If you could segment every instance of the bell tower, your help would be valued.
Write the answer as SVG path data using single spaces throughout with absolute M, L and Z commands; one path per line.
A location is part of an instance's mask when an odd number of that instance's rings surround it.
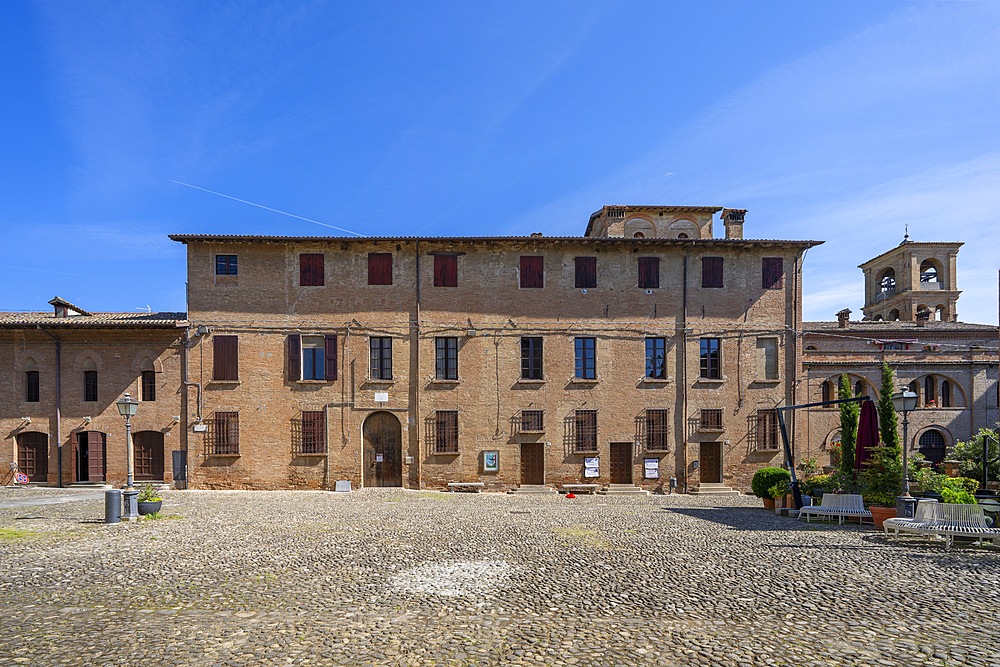
M 961 292 L 957 289 L 957 255 L 962 242 L 912 242 L 907 235 L 900 245 L 860 265 L 865 277 L 865 303 L 863 310 L 866 319 L 875 320 L 916 322 L 921 321 L 957 321 L 957 301 Z

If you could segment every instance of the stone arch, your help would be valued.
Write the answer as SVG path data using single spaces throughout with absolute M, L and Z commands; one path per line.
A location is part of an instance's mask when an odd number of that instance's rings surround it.
M 934 321 L 948 321 L 948 311 L 947 307 L 943 304 L 938 304 L 935 308 L 933 312 L 933 317 Z
M 837 385 L 835 381 L 831 379 L 826 379 L 821 382 L 820 387 L 820 400 L 824 402 L 828 402 L 836 399 L 837 393 Z
M 805 351 L 816 351 L 818 350 L 817 346 L 813 345 L 810 345 L 805 347 Z
M 85 370 L 97 370 L 100 374 L 105 370 L 101 356 L 92 350 L 83 350 L 74 357 L 72 364 L 72 370 L 79 373 Z
M 667 228 L 665 236 L 669 238 L 700 238 L 700 230 L 697 224 L 690 220 L 685 219 L 682 219 L 671 222 Z
M 634 217 L 627 220 L 624 224 L 624 236 L 627 238 L 650 238 L 655 236 L 655 229 L 653 224 L 650 220 L 640 217 Z
M 890 321 L 900 321 L 900 314 L 898 309 L 893 309 L 889 311 L 887 318 Z
M 878 274 L 878 288 L 880 293 L 887 294 L 894 293 L 896 286 L 896 276 L 894 268 L 890 267 L 887 267 Z
M 933 258 L 925 258 L 920 264 L 920 274 L 919 278 L 921 283 L 940 282 L 945 282 L 942 280 L 943 272 L 943 267 L 940 261 Z
M 159 356 L 148 351 L 140 351 L 134 357 L 131 364 L 131 371 L 136 374 L 146 370 L 151 370 L 157 373 L 163 373 L 163 364 Z
M 873 319 L 873 321 L 883 321 L 883 316 L 880 314 L 876 314 Z
M 910 451 L 917 450 L 929 460 L 935 463 L 939 463 L 945 459 L 947 451 L 953 446 L 954 438 L 948 429 L 938 424 L 933 424 L 920 429 L 913 435 L 913 439 L 910 444 Z

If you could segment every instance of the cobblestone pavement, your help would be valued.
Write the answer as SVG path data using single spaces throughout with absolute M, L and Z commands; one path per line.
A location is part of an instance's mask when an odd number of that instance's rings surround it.
M 761 665 L 1000 665 L 1000 548 L 967 546 L 951 550 L 915 537 L 891 542 L 870 527 L 805 524 L 766 512 L 754 498 L 505 496 L 373 489 L 351 493 L 167 491 L 161 520 L 103 526 L 103 499 L 0 509 L 0 665 Z M 0 499 L 51 498 L 68 490 L 0 490 Z

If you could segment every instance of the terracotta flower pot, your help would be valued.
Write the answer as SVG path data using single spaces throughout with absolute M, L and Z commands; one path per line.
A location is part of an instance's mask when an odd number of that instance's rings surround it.
M 895 517 L 897 512 L 896 507 L 884 507 L 872 506 L 868 508 L 872 514 L 874 524 L 877 529 L 882 530 L 884 520 Z
M 771 498 L 762 498 L 764 507 L 772 510 L 775 508 L 775 500 Z

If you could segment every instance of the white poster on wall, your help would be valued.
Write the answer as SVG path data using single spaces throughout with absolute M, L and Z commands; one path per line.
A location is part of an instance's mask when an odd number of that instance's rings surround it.
M 655 479 L 659 478 L 659 459 L 655 458 L 646 458 L 644 461 L 644 479 Z
M 599 467 L 599 457 L 586 457 L 584 463 L 584 478 L 596 478 L 600 476 Z

